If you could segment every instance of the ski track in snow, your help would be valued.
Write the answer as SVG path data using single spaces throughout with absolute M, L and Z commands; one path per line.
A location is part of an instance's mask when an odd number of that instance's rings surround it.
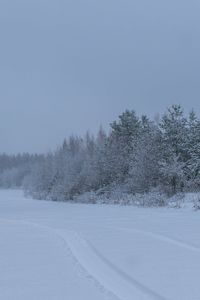
M 132 228 L 123 227 L 113 226 L 106 226 L 106 228 L 117 230 L 120 230 L 129 232 L 133 232 L 150 237 L 157 240 L 171 244 L 182 248 L 196 252 L 200 252 L 200 248 L 196 246 L 189 243 L 186 243 L 180 240 L 169 237 L 158 233 L 155 233 L 144 230 Z
M 64 229 L 56 229 L 36 223 L 22 220 L 6 219 L 0 218 L 3 222 L 19 223 L 23 225 L 36 227 L 47 231 L 62 240 L 68 249 L 70 249 L 71 255 L 75 258 L 77 262 L 86 272 L 103 291 L 110 293 L 119 299 L 124 300 L 135 300 L 167 300 L 167 299 L 153 290 L 126 273 L 100 253 L 89 241 L 82 237 L 82 235 L 75 231 Z M 190 251 L 200 252 L 200 248 L 195 246 L 161 234 L 133 228 L 113 226 L 105 226 L 105 228 L 110 229 L 119 230 L 136 233 L 142 235 L 183 248 Z
M 92 278 L 95 281 L 103 288 L 103 290 L 113 294 L 116 298 L 123 300 L 133 300 L 133 296 L 135 300 L 167 300 L 166 298 L 160 295 L 156 292 L 141 283 L 134 278 L 127 274 L 110 261 L 105 257 L 88 241 L 75 231 L 70 230 L 54 229 L 48 226 L 44 226 L 37 223 L 21 220 L 5 219 L 1 218 L 0 220 L 7 222 L 15 223 L 19 223 L 23 225 L 27 225 L 46 230 L 52 234 L 63 240 L 66 245 L 71 251 L 71 253 L 80 265 Z
M 122 300 L 109 289 L 108 289 L 91 274 L 88 271 L 81 263 L 76 255 L 74 255 L 73 251 L 73 247 L 70 247 L 69 238 L 72 234 L 75 236 L 79 236 L 74 231 L 68 230 L 67 229 L 62 234 L 62 231 L 52 228 L 49 226 L 41 225 L 37 223 L 29 221 L 14 219 L 10 219 L 0 218 L 0 223 L 1 221 L 6 222 L 8 222 L 12 224 L 19 224 L 27 226 L 30 226 L 35 228 L 44 230 L 51 235 L 59 239 L 63 242 L 65 252 L 67 250 L 69 251 L 68 252 L 78 265 L 79 269 L 78 272 L 81 272 L 82 275 L 87 277 L 90 280 L 92 280 L 93 284 L 109 297 L 110 294 L 110 299 Z M 82 250 L 80 246 L 80 251 Z
M 115 295 L 122 300 L 133 300 L 133 296 L 135 300 L 145 300 L 149 299 L 156 300 L 166 300 L 166 299 L 138 281 L 127 274 L 121 270 L 115 265 L 102 255 L 92 244 L 82 237 L 77 233 L 73 231 L 66 231 L 56 230 L 60 236 L 62 236 L 70 248 L 73 254 L 86 271 L 90 274 L 101 284 Z
M 134 296 L 134 300 L 144 300 L 148 299 L 157 300 L 168 300 L 141 283 L 134 278 L 123 271 L 101 254 L 90 242 L 85 239 L 78 233 L 72 230 L 54 229 L 48 226 L 44 226 L 37 223 L 21 220 L 5 219 L 1 218 L 0 220 L 7 222 L 24 224 L 45 230 L 61 239 L 71 251 L 71 253 L 80 265 L 92 278 L 95 281 L 104 289 L 112 293 L 119 299 L 124 300 L 133 300 L 133 294 Z M 160 234 L 142 230 L 124 227 L 110 226 L 106 226 L 106 228 L 138 233 L 159 240 L 191 251 L 200 252 L 200 248 L 190 244 Z M 104 278 L 107 273 L 106 279 L 105 278 Z M 107 280 L 108 277 L 111 280 Z

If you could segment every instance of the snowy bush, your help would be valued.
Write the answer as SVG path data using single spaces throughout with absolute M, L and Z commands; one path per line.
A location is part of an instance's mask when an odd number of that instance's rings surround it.
M 123 205 L 131 205 L 147 207 L 152 207 L 165 206 L 168 204 L 169 200 L 166 195 L 158 191 L 150 191 L 152 192 L 142 194 L 140 193 L 133 194 L 124 192 L 119 190 L 103 190 L 105 191 L 100 190 L 96 192 L 88 192 L 81 195 L 77 196 L 74 197 L 73 201 L 83 203 L 90 203 L 95 204 L 93 203 L 104 204 L 109 204 L 116 205 L 114 204 Z

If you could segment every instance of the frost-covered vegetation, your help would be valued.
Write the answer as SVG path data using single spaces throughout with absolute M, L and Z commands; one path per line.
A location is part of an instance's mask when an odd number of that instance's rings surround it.
M 84 137 L 72 136 L 64 141 L 62 146 L 54 152 L 41 156 L 26 156 L 20 156 L 19 164 L 11 163 L 10 167 L 3 167 L 0 180 L 2 186 L 16 186 L 23 185 L 27 193 L 38 199 L 47 199 L 59 201 L 65 201 L 69 200 L 80 201 L 87 198 L 89 202 L 94 203 L 100 199 L 106 203 L 113 199 L 118 202 L 131 203 L 130 199 L 137 199 L 142 205 L 165 205 L 167 197 L 185 192 L 200 191 L 200 121 L 193 111 L 186 117 L 180 105 L 172 105 L 162 117 L 152 121 L 146 116 L 138 117 L 134 111 L 126 111 L 120 115 L 118 120 L 111 123 L 111 129 L 108 135 L 101 127 L 96 137 L 87 133 Z M 1 156 L 0 163 L 1 170 L 4 163 L 5 156 Z M 12 161 L 18 161 L 18 156 Z M 144 197 L 147 193 L 149 197 Z
M 25 179 L 32 171 L 33 165 L 38 164 L 40 164 L 44 159 L 44 155 L 36 155 L 38 154 L 32 155 L 27 153 L 15 155 L 8 155 L 4 153 L 0 155 L 0 187 L 3 188 L 21 188 Z

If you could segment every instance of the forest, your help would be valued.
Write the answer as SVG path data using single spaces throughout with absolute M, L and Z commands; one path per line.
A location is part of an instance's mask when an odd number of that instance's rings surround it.
M 134 200 L 143 205 L 165 205 L 166 199 L 174 195 L 189 192 L 196 192 L 200 190 L 200 121 L 193 110 L 186 116 L 181 105 L 172 105 L 161 117 L 157 116 L 152 120 L 145 116 L 138 116 L 134 110 L 126 110 L 119 116 L 117 120 L 111 123 L 109 133 L 100 128 L 98 134 L 94 136 L 87 132 L 84 137 L 72 136 L 64 140 L 63 144 L 54 151 L 42 155 L 28 154 L 8 155 L 4 153 L 0 155 L 0 188 L 23 188 L 27 194 L 34 198 L 58 201 L 84 201 L 94 203 L 98 201 L 108 202 L 117 201 L 126 204 Z

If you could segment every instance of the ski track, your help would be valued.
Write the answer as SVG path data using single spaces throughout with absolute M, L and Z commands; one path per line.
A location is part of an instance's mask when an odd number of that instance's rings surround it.
M 78 263 L 95 282 L 101 287 L 102 287 L 104 292 L 110 293 L 118 299 L 123 300 L 168 300 L 156 292 L 141 283 L 134 278 L 127 274 L 110 261 L 105 257 L 88 241 L 82 237 L 76 232 L 71 230 L 55 229 L 48 226 L 44 226 L 37 223 L 21 220 L 6 219 L 0 218 L 0 220 L 7 222 L 18 223 L 39 228 L 46 230 L 52 234 L 63 240 L 67 247 L 67 248 L 71 250 L 71 253 Z
M 98 282 L 115 295 L 122 300 L 134 300 L 143 300 L 151 299 L 154 300 L 165 300 L 167 299 L 158 294 L 154 291 L 139 282 L 121 270 L 115 265 L 102 255 L 91 243 L 84 239 L 77 233 L 73 231 L 63 231 L 57 230 L 58 234 L 63 237 L 66 242 L 70 248 L 73 254 L 82 266 L 86 269 L 88 273 L 92 275 Z
M 180 240 L 169 237 L 158 233 L 155 233 L 144 230 L 132 228 L 123 227 L 113 226 L 106 226 L 106 228 L 112 229 L 138 233 L 144 235 L 158 240 L 164 242 L 180 247 L 188 250 L 196 252 L 200 252 L 200 248 L 196 246 L 189 243 L 186 243 Z
M 103 292 L 109 293 L 121 300 L 145 300 L 167 300 L 167 299 L 153 290 L 126 273 L 101 254 L 89 241 L 82 237 L 79 233 L 72 230 L 56 229 L 33 222 L 21 220 L 6 219 L 0 218 L 1 221 L 18 223 L 43 229 L 61 239 L 70 251 L 72 256 L 76 259 L 77 263 L 85 270 L 87 275 L 94 280 L 95 284 L 99 286 Z M 200 252 L 200 248 L 185 242 L 157 233 L 136 229 L 124 227 L 110 226 L 104 226 L 108 229 L 120 230 L 139 234 L 167 243 L 192 251 Z

